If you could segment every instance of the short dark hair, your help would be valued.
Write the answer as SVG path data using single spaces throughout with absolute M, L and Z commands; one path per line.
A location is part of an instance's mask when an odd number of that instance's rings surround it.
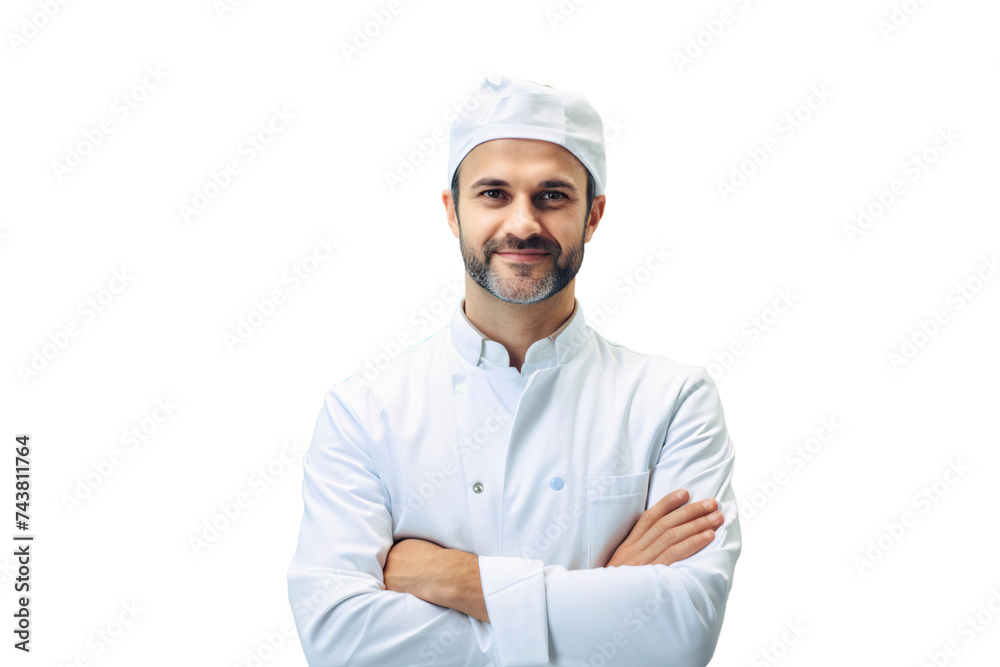
M 594 180 L 589 170 L 585 168 L 587 175 L 587 214 L 585 220 L 589 221 L 596 188 Z M 459 175 L 461 166 L 461 162 L 454 173 L 451 185 L 451 191 L 455 208 L 457 215 L 459 196 Z

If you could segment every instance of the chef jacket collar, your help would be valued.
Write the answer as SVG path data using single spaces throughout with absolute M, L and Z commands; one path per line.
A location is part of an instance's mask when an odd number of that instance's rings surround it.
M 578 299 L 574 298 L 574 309 L 566 322 L 557 330 L 550 335 L 531 344 L 527 350 L 522 368 L 522 373 L 530 366 L 534 367 L 564 364 L 578 354 L 583 348 L 587 340 L 587 327 L 584 315 Z M 473 325 L 464 312 L 464 297 L 455 308 L 450 327 L 451 338 L 457 351 L 471 366 L 496 367 L 510 367 L 509 354 L 503 345 L 490 339 Z

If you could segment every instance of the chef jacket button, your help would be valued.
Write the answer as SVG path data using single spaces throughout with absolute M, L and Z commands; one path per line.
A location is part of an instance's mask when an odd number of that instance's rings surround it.
M 549 479 L 549 484 L 552 489 L 557 491 L 562 489 L 564 485 L 563 480 L 559 477 L 553 477 Z
M 454 388 L 456 392 L 460 394 L 464 394 L 465 393 L 467 389 L 467 385 L 464 383 L 459 382 L 461 383 L 456 384 Z
M 478 494 L 482 492 L 484 489 L 484 485 L 480 482 L 475 482 L 472 487 L 473 491 Z

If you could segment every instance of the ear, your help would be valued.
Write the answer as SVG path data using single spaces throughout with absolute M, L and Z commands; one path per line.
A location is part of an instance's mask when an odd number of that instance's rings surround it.
M 457 215 L 454 204 L 451 191 L 450 189 L 444 189 L 442 192 L 442 201 L 445 207 L 448 224 L 456 238 L 460 238 L 459 226 L 458 225 Z
M 594 197 L 590 214 L 587 225 L 584 242 L 589 242 L 591 239 L 600 221 L 603 216 L 606 203 L 606 195 L 599 195 Z

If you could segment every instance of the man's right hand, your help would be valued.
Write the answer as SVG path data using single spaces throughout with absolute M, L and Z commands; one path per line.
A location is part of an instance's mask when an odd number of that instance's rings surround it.
M 681 489 L 665 496 L 641 515 L 628 536 L 611 557 L 606 567 L 614 567 L 622 565 L 671 564 L 689 557 L 711 543 L 715 536 L 715 529 L 722 525 L 723 519 L 716 500 L 712 499 L 684 505 L 688 498 L 687 490 Z

